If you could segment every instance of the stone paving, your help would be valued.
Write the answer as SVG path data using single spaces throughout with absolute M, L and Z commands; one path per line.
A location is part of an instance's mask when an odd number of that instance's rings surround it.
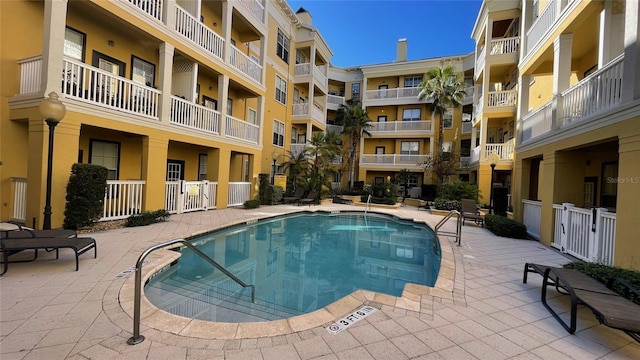
M 234 223 L 303 210 L 311 208 L 282 205 L 248 210 L 237 208 L 173 215 L 168 222 L 142 227 L 116 229 L 92 234 L 98 244 L 98 256 L 95 260 L 90 252 L 80 256 L 80 271 L 74 271 L 73 254 L 62 249 L 59 261 L 50 253 L 44 254 L 35 262 L 10 264 L 9 270 L 0 280 L 0 356 L 2 360 L 19 359 L 375 359 L 640 359 L 640 345 L 622 332 L 599 325 L 589 309 L 578 310 L 578 329 L 574 335 L 568 334 L 540 303 L 541 276 L 531 274 L 528 284 L 522 284 L 522 271 L 525 261 L 559 266 L 571 260 L 535 241 L 506 239 L 494 236 L 487 230 L 470 224 L 463 227 L 462 246 L 456 246 L 451 238 L 441 237 L 443 252 L 451 252 L 454 264 L 451 274 L 451 291 L 414 294 L 408 298 L 419 302 L 419 307 L 412 307 L 411 302 L 383 296 L 368 292 L 361 292 L 360 303 L 352 303 L 351 312 L 364 303 L 380 309 L 336 335 L 324 329 L 332 320 L 323 324 L 289 328 L 285 331 L 272 331 L 268 324 L 259 324 L 249 332 L 240 333 L 241 327 L 233 327 L 233 337 L 206 330 L 185 335 L 184 328 L 175 318 L 153 323 L 154 308 L 143 303 L 142 333 L 147 339 L 138 345 L 129 345 L 125 342 L 132 334 L 131 304 L 124 296 L 133 276 L 122 276 L 136 261 L 141 252 L 150 246 L 170 239 L 181 238 Z M 442 218 L 412 207 L 405 207 L 395 210 L 374 210 L 421 220 L 433 226 Z M 349 205 L 312 206 L 311 210 L 357 210 Z M 568 309 L 567 297 L 556 295 L 551 301 L 553 306 Z M 149 258 L 150 270 L 163 258 L 155 253 Z

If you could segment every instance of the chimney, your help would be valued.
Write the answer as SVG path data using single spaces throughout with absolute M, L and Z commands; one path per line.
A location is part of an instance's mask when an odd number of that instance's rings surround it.
M 397 47 L 397 56 L 396 61 L 399 62 L 405 62 L 407 59 L 407 38 L 403 38 L 398 40 Z
M 305 9 L 301 6 L 296 12 L 296 14 L 298 18 L 302 24 L 311 26 L 312 24 L 312 17 L 310 13 Z

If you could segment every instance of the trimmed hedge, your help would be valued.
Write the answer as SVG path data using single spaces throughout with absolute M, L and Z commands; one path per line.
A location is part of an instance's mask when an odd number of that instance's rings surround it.
M 250 209 L 259 208 L 261 204 L 260 205 L 260 200 L 256 199 L 252 199 L 254 200 L 248 200 L 243 203 L 245 209 Z
M 96 165 L 76 163 L 72 165 L 71 174 L 66 189 L 66 202 L 64 214 L 65 217 L 63 225 L 65 229 L 76 229 L 89 226 L 101 217 L 103 210 L 103 204 L 107 183 L 107 179 L 108 171 L 106 167 Z
M 461 202 L 458 200 L 452 200 L 441 198 L 436 198 L 434 201 L 434 205 L 435 209 L 442 210 L 454 210 L 461 211 Z
M 574 261 L 564 265 L 563 268 L 574 269 L 592 277 L 606 285 L 613 279 L 618 278 L 625 280 L 637 289 L 640 289 L 640 272 L 619 268 L 611 267 L 606 265 L 595 263 L 590 263 L 582 261 Z M 613 283 L 612 290 L 639 305 L 640 305 L 640 298 L 632 292 L 626 292 L 626 288 L 618 283 Z
M 487 214 L 484 218 L 484 222 L 487 228 L 495 234 L 499 236 L 512 238 L 519 239 L 527 239 L 528 235 L 524 224 L 518 222 L 499 215 Z
M 169 218 L 170 214 L 166 210 L 162 209 L 161 210 L 151 211 L 147 211 L 137 214 L 131 215 L 127 220 L 125 224 L 126 227 L 146 226 L 154 223 L 163 222 Z
M 397 197 L 378 197 L 372 196 L 371 199 L 371 203 L 374 204 L 395 205 L 397 201 Z M 366 203 L 368 200 L 368 196 L 370 195 L 366 194 L 368 195 L 362 195 L 361 198 L 361 202 L 362 202 Z

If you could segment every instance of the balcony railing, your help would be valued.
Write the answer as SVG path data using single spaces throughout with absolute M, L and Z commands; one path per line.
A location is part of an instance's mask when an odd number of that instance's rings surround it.
M 20 72 L 21 76 L 20 81 L 20 94 L 26 94 L 35 93 L 40 91 L 41 83 L 42 55 L 35 56 L 17 61 L 20 66 Z
M 18 178 L 12 177 L 11 182 L 13 183 L 14 191 L 14 196 L 13 209 L 11 219 L 20 222 L 25 223 L 26 219 L 27 197 L 27 178 Z
M 383 132 L 386 133 L 409 132 L 417 131 L 432 132 L 432 124 L 431 120 L 421 120 L 419 121 L 401 121 L 379 122 L 369 122 L 370 125 L 369 132 L 374 133 L 379 133 Z
M 338 134 L 341 134 L 343 130 L 343 128 L 342 126 L 327 124 L 326 127 L 326 132 L 328 132 L 332 131 Z
M 537 240 L 540 240 L 540 236 L 541 214 L 542 204 L 540 201 L 528 200 L 523 200 L 523 222 L 526 226 L 527 232 L 529 235 Z
M 259 126 L 250 123 L 240 119 L 227 115 L 226 118 L 225 136 L 257 144 L 258 143 L 259 131 L 260 130 Z
M 477 57 L 476 61 L 476 65 L 474 75 L 475 73 L 475 78 L 477 79 L 479 74 L 481 73 L 484 67 L 486 59 L 485 60 L 486 54 L 486 48 L 484 45 L 482 49 L 480 52 Z
M 262 1 L 256 0 L 241 0 L 240 2 L 247 8 L 248 8 L 253 15 L 261 22 L 264 22 L 264 12 L 265 10 Z
M 552 27 L 556 20 L 557 16 L 557 6 L 556 2 L 561 0 L 551 0 L 543 11 L 539 15 L 527 32 L 527 48 L 526 50 L 528 54 L 533 48 L 543 37 Z
M 500 91 L 496 91 L 488 92 L 487 104 L 488 108 L 503 107 L 513 107 L 516 105 L 517 95 L 517 90 L 513 89 L 512 90 Z
M 514 143 L 512 139 L 506 143 L 488 144 L 481 145 L 476 147 L 472 150 L 471 157 L 471 162 L 476 162 L 480 161 L 484 162 L 488 161 L 488 157 L 491 153 L 495 153 L 499 156 L 501 161 L 513 160 L 514 150 Z M 484 152 L 483 150 L 484 145 Z
M 199 46 L 218 58 L 223 59 L 224 39 L 206 26 L 180 6 L 176 5 L 176 17 L 175 30 Z
M 462 125 L 462 134 L 469 134 L 472 132 L 472 128 L 473 128 L 472 124 L 469 120 L 468 122 L 463 122 Z
M 460 156 L 459 165 L 459 166 L 461 169 L 465 169 L 469 167 L 471 160 L 470 156 Z
M 299 63 L 301 64 L 296 64 L 294 68 L 294 75 L 297 76 L 307 76 L 311 74 L 311 64 L 309 63 Z
M 292 115 L 295 116 L 305 117 L 309 117 L 318 122 L 322 124 L 326 124 L 326 116 L 324 110 L 320 108 L 320 106 L 315 104 L 311 107 L 309 103 L 300 103 L 292 105 Z
M 231 45 L 230 56 L 230 62 L 232 66 L 233 66 L 252 79 L 258 82 L 262 82 L 261 81 L 262 66 L 254 61 L 248 56 L 239 51 L 235 46 Z
M 170 122 L 177 125 L 214 134 L 219 134 L 219 125 L 220 113 L 217 111 L 175 96 L 171 96 L 171 117 Z
M 521 124 L 522 128 L 522 137 L 521 142 L 525 142 L 531 139 L 548 132 L 551 131 L 552 125 L 552 116 L 553 102 L 548 102 L 547 104 L 522 118 Z
M 103 201 L 103 214 L 99 221 L 104 221 L 124 219 L 141 212 L 142 206 L 143 188 L 145 184 L 145 180 L 107 180 L 107 186 Z
M 292 107 L 292 115 L 295 116 L 302 116 L 309 115 L 309 104 L 307 103 L 297 103 L 299 104 L 294 104 Z
M 98 68 L 93 67 L 78 61 L 70 59 L 64 59 L 63 63 L 62 86 L 62 93 L 67 97 L 128 113 L 158 120 L 158 103 L 161 92 L 154 88 L 138 84 L 133 81 Z
M 236 206 L 243 205 L 245 201 L 250 200 L 250 192 L 251 182 L 229 182 L 228 191 L 228 206 Z
M 163 4 L 162 0 L 127 0 L 132 4 L 154 18 L 161 21 L 162 19 L 162 8 Z
M 212 209 L 216 209 L 216 202 L 217 182 L 210 182 L 206 180 L 202 181 L 182 181 L 167 181 L 165 184 L 165 209 L 170 213 L 180 213 L 204 210 Z
M 345 104 L 345 97 L 341 96 L 331 95 L 327 95 L 327 104 L 331 104 L 340 106 Z
M 422 88 L 414 87 L 403 87 L 401 88 L 383 89 L 373 90 L 369 90 L 365 91 L 364 96 L 364 100 L 396 99 L 404 99 L 409 98 L 416 99 Z
M 557 125 L 562 126 L 567 124 L 584 118 L 620 104 L 622 97 L 623 71 L 623 65 L 624 55 L 621 55 L 602 68 L 582 80 L 577 84 L 561 93 L 562 97 L 562 113 Z
M 504 38 L 492 39 L 490 45 L 490 55 L 512 54 L 518 52 L 519 44 L 519 37 L 510 37 L 508 38 Z
M 463 103 L 471 103 L 473 100 L 474 95 L 474 91 L 475 87 L 473 86 L 469 86 L 464 89 L 465 94 L 464 96 Z
M 390 155 L 382 154 L 365 154 L 361 156 L 360 165 L 365 166 L 369 165 L 390 166 L 419 167 L 421 167 L 432 155 L 428 155 L 388 154 Z
M 314 79 L 316 80 L 316 83 L 322 86 L 326 86 L 327 82 L 326 70 L 326 66 L 322 68 L 319 67 L 314 65 L 313 68 Z
M 293 142 L 290 146 L 290 149 L 291 157 L 296 158 L 302 153 L 304 152 L 308 145 L 304 143 L 300 144 L 293 144 Z

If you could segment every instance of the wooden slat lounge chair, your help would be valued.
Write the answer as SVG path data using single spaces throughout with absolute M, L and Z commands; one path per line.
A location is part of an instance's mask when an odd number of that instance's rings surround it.
M 526 263 L 522 282 L 526 283 L 528 272 L 542 273 L 543 277 L 541 299 L 542 303 L 552 315 L 569 333 L 573 334 L 576 330 L 577 310 L 577 305 L 583 305 L 590 308 L 600 323 L 606 326 L 624 331 L 636 341 L 640 343 L 640 306 L 620 295 L 610 289 L 614 282 L 618 282 L 624 286 L 626 290 L 631 292 L 640 297 L 640 292 L 622 279 L 615 279 L 606 286 L 597 280 L 585 274 L 575 270 L 530 263 Z M 562 294 L 569 295 L 571 303 L 570 308 L 570 320 L 568 325 L 547 302 L 547 286 L 553 286 Z
M 25 250 L 35 250 L 34 258 L 30 261 L 37 259 L 37 250 L 42 249 L 52 249 L 56 251 L 56 259 L 59 259 L 59 249 L 67 248 L 71 249 L 75 252 L 76 266 L 76 272 L 79 268 L 79 263 L 78 256 L 94 248 L 94 258 L 97 258 L 97 249 L 95 239 L 87 237 L 74 237 L 48 238 L 41 237 L 37 238 L 6 238 L 0 239 L 0 250 L 3 255 L 3 271 L 0 275 L 7 273 L 9 261 L 9 256 Z
M 297 202 L 301 199 L 302 199 L 304 195 L 305 189 L 301 187 L 298 187 L 292 196 L 284 197 L 283 198 L 283 203 L 286 204 L 292 204 Z
M 472 199 L 461 199 L 461 214 L 463 218 L 463 226 L 466 220 L 472 220 L 478 225 L 484 226 L 484 219 L 477 208 L 476 201 Z
M 310 207 L 311 205 L 311 204 L 317 201 L 318 193 L 317 191 L 310 191 L 310 193 L 304 198 L 299 200 L 299 203 L 303 205 L 305 204 L 309 204 Z

